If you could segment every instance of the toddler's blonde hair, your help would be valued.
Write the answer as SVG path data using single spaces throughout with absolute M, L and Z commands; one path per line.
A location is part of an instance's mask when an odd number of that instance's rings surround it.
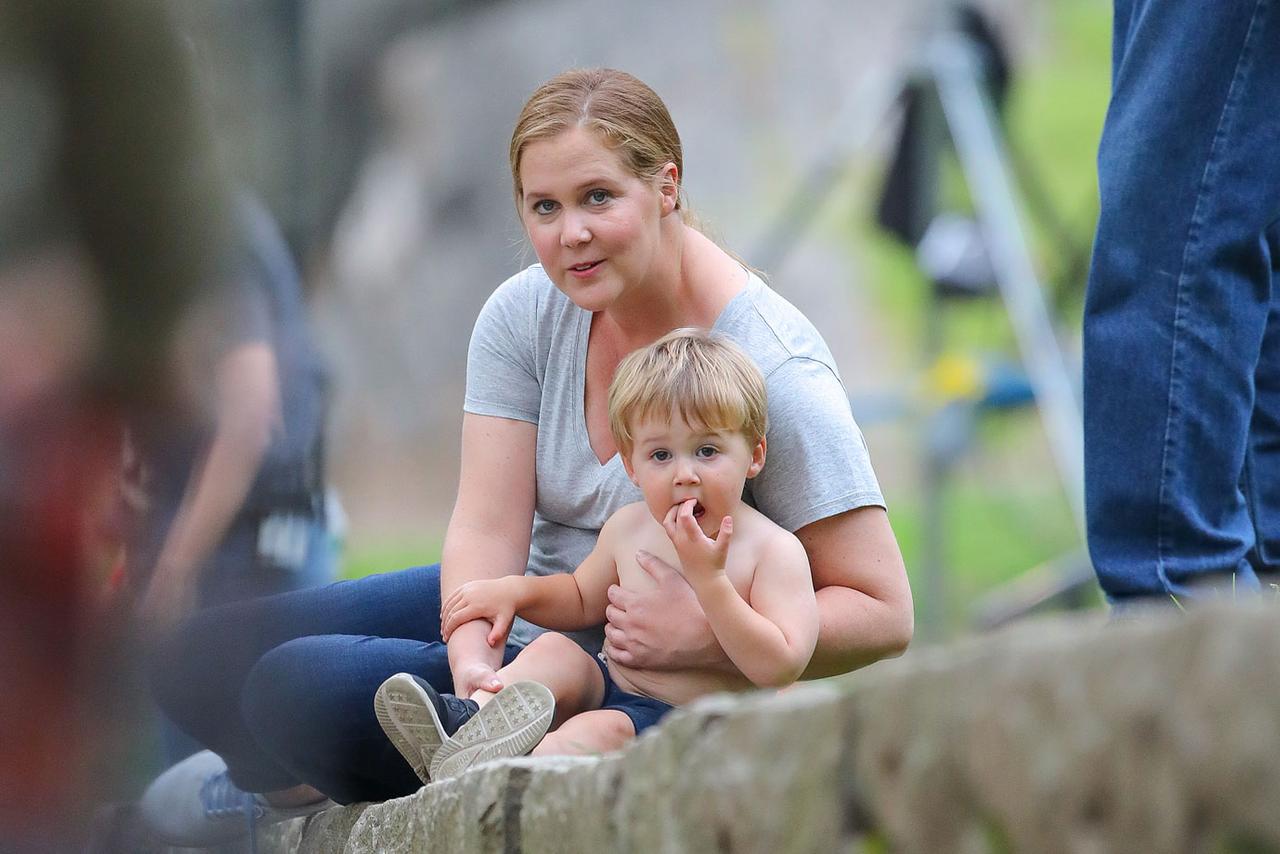
M 634 428 L 647 418 L 669 418 L 675 412 L 691 426 L 742 433 L 752 445 L 764 438 L 767 427 L 767 403 L 764 379 L 759 369 L 740 347 L 724 337 L 699 328 L 677 328 L 650 345 L 628 355 L 620 362 L 610 388 L 608 402 L 611 432 L 621 454 L 626 458 L 634 448 Z

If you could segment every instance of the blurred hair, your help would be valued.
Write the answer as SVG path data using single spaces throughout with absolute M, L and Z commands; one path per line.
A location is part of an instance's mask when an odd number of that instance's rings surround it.
M 759 369 L 740 347 L 724 337 L 697 327 L 675 329 L 645 348 L 633 352 L 621 361 L 610 387 L 608 403 L 611 432 L 622 456 L 630 455 L 634 442 L 633 428 L 648 418 L 667 418 L 676 413 L 691 426 L 742 433 L 752 445 L 764 438 L 767 426 L 767 401 L 764 379 Z
M 518 118 L 512 135 L 509 154 L 515 200 L 518 208 L 523 190 L 520 159 L 528 143 L 553 137 L 573 127 L 582 127 L 596 132 L 608 147 L 618 153 L 624 165 L 639 179 L 648 180 L 659 174 L 667 163 L 674 163 L 681 186 L 684 178 L 682 146 L 677 130 L 665 104 L 649 86 L 627 72 L 606 68 L 567 70 L 541 85 L 527 101 Z M 676 206 L 685 221 L 692 225 L 681 191 Z

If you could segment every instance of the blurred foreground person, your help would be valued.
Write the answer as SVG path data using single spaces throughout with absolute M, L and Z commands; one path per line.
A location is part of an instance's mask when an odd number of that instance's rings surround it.
M 176 319 L 201 282 L 209 281 L 223 241 L 221 198 L 175 40 L 157 6 L 140 0 L 83 4 L 66 0 L 12 0 L 0 6 L 0 244 L 0 634 L 0 845 L 7 851 L 73 850 L 83 837 L 93 797 L 100 791 L 102 758 L 125 729 L 114 684 L 122 644 L 120 626 L 95 610 L 109 552 L 94 543 L 94 520 L 114 486 L 122 415 L 165 395 L 170 383 L 169 343 Z
M 1115 606 L 1260 591 L 1276 580 L 1280 564 L 1280 224 L 1280 109 L 1280 1 L 1224 0 L 1210 4 L 1188 0 L 1115 0 L 1112 94 L 1098 157 L 1101 208 L 1084 318 L 1084 389 L 1086 496 L 1090 552 L 1103 589 Z

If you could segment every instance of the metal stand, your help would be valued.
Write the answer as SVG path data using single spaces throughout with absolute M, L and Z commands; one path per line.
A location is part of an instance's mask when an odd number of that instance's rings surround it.
M 934 284 L 935 310 L 930 313 L 927 356 L 936 361 L 942 350 L 941 305 L 948 297 L 989 295 L 1000 298 L 1018 344 L 1025 393 L 951 401 L 934 410 L 928 421 L 925 443 L 922 582 L 930 590 L 920 624 L 926 635 L 942 631 L 946 593 L 942 494 L 953 465 L 967 446 L 972 424 L 980 410 L 1013 402 L 1035 403 L 1047 437 L 1054 464 L 1083 544 L 1085 535 L 1082 418 L 1075 376 L 1059 344 L 1021 219 L 1014 174 L 992 95 L 1007 84 L 1008 69 L 982 17 L 969 7 L 950 4 L 912 72 L 892 85 L 878 78 L 862 90 L 847 114 L 861 123 L 850 130 L 856 145 L 845 143 L 819 162 L 763 245 L 762 264 L 779 264 L 857 148 L 864 146 L 877 127 L 901 104 L 904 124 L 880 208 L 880 222 L 917 250 L 917 263 Z M 1036 583 L 1016 583 L 978 606 L 984 628 L 1006 622 L 1050 600 L 1059 601 L 1093 583 L 1093 572 L 1081 550 L 1074 558 L 1036 569 Z M 976 223 L 937 211 L 936 194 L 941 160 L 949 146 L 954 149 L 975 209 Z

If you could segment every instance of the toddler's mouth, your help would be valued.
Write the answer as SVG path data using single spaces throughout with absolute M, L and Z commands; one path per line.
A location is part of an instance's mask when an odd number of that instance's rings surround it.
M 700 519 L 705 513 L 705 509 L 700 502 L 695 502 L 695 504 L 692 513 L 695 519 Z

